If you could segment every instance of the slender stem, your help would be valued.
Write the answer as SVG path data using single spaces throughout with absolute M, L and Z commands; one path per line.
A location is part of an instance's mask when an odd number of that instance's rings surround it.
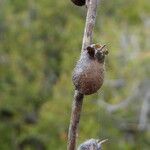
M 68 137 L 68 143 L 67 150 L 75 150 L 76 146 L 76 139 L 78 126 L 80 118 L 80 116 L 82 108 L 83 99 L 84 95 L 80 93 L 80 92 L 76 90 L 75 92 L 74 99 L 72 107 L 72 110 L 70 123 Z M 88 9 L 87 12 L 86 22 L 84 32 L 81 55 L 82 55 L 82 53 L 87 47 L 88 46 L 92 44 L 92 40 L 93 32 L 94 27 L 96 18 L 96 12 L 98 1 L 99 0 L 86 0 L 87 8 Z
M 87 8 L 88 8 L 87 13 L 86 22 L 85 26 L 83 39 L 82 46 L 82 51 L 84 51 L 87 47 L 88 46 L 91 44 L 92 44 L 93 36 L 93 30 L 95 25 L 96 17 L 97 9 L 97 5 L 99 0 L 86 0 L 88 1 L 87 4 L 88 5 Z
M 72 106 L 72 111 L 70 123 L 68 138 L 68 150 L 74 150 L 76 145 L 76 144 L 77 128 L 79 123 L 81 111 L 82 109 L 83 97 L 85 96 L 77 91 L 75 91 L 74 100 Z

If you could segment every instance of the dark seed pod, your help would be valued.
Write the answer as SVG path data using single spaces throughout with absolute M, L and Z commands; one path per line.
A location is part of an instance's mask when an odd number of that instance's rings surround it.
M 82 6 L 85 5 L 85 1 L 87 0 L 71 0 L 74 4 L 78 6 Z
M 85 95 L 89 95 L 94 93 L 98 91 L 102 85 L 103 84 L 105 67 L 104 63 L 105 55 L 107 54 L 105 49 L 104 51 L 104 47 L 106 46 L 102 46 L 94 44 L 92 45 L 87 47 L 87 48 L 81 55 L 81 57 L 79 61 L 78 61 L 73 73 L 73 82 L 75 86 L 76 89 L 81 93 Z

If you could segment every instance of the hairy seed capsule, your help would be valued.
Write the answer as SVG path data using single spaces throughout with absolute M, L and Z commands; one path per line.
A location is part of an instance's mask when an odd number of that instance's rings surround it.
M 98 47 L 96 44 L 94 44 L 90 46 L 81 54 L 81 57 L 79 61 L 78 61 L 76 66 L 74 70 L 72 79 L 76 89 L 81 93 L 85 95 L 89 95 L 94 93 L 98 91 L 102 85 L 103 84 L 105 67 L 104 62 L 105 57 L 106 53 L 106 51 L 104 51 L 104 45 L 103 47 L 99 45 Z
M 77 150 L 102 150 L 102 144 L 106 142 L 108 140 L 106 139 L 101 141 L 96 139 L 90 139 L 86 141 L 79 146 Z

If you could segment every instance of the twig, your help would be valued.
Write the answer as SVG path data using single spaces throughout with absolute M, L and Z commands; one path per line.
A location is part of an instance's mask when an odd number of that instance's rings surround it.
M 138 126 L 139 130 L 143 130 L 147 128 L 148 124 L 148 115 L 150 108 L 149 110 L 150 106 L 149 108 L 150 98 L 150 93 L 148 92 L 145 97 L 141 108 L 141 114 L 140 112 L 139 122 Z
M 77 91 L 75 91 L 74 100 L 72 106 L 72 111 L 70 124 L 68 138 L 68 150 L 74 150 L 76 145 L 76 140 L 77 128 L 79 123 L 82 106 L 83 100 L 84 95 L 80 93 Z
M 87 8 L 88 6 L 88 8 L 86 20 L 86 24 L 85 26 L 83 39 L 82 46 L 82 51 L 86 49 L 88 45 L 89 46 L 91 43 L 92 45 L 93 35 L 93 29 L 95 25 L 96 16 L 97 8 L 98 0 L 86 0 L 89 1 L 88 4 Z
M 70 123 L 68 137 L 68 144 L 67 149 L 70 150 L 75 150 L 76 146 L 76 139 L 78 126 L 80 118 L 81 111 L 82 107 L 83 99 L 84 95 L 80 93 L 80 92 L 76 90 L 75 92 L 73 105 L 72 108 L 71 118 Z M 93 29 L 95 24 L 96 14 L 97 7 L 98 1 L 99 0 L 87 0 L 87 3 L 85 4 L 88 4 L 87 8 L 88 8 L 87 12 L 86 23 L 84 31 L 84 33 L 82 45 L 82 49 L 81 53 L 91 44 L 92 44 Z

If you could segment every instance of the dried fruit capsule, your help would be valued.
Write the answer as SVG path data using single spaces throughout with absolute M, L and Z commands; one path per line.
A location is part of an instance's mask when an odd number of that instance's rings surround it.
M 90 139 L 86 141 L 79 146 L 77 150 L 102 150 L 102 144 L 106 142 L 108 140 L 106 139 L 101 141 L 99 140 L 94 139 Z
M 71 0 L 74 4 L 78 6 L 82 6 L 85 5 L 85 1 L 87 0 Z
M 108 51 L 105 50 L 105 45 L 103 46 L 101 46 L 97 44 L 93 44 L 93 45 L 88 46 L 86 50 L 82 52 L 80 59 L 77 63 L 77 64 L 74 70 L 72 79 L 76 89 L 81 93 L 85 95 L 89 95 L 94 93 L 98 91 L 102 85 L 103 84 L 105 67 L 104 63 L 105 57 L 106 54 L 107 56 Z

